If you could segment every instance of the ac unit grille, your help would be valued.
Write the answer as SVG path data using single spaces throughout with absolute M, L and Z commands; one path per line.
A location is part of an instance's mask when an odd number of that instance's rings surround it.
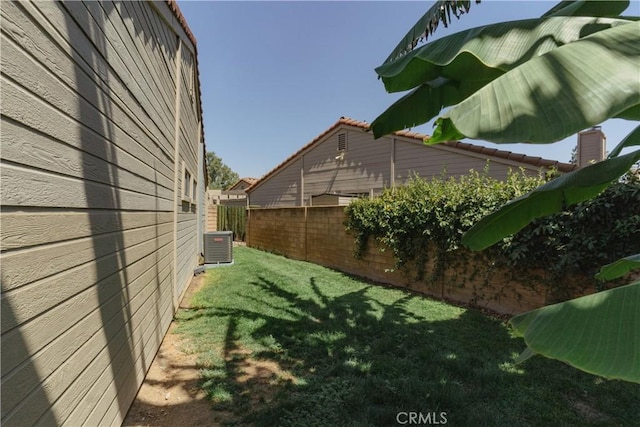
M 205 264 L 231 263 L 233 260 L 233 233 L 230 231 L 223 231 L 221 232 L 210 232 L 204 233 L 204 259 Z

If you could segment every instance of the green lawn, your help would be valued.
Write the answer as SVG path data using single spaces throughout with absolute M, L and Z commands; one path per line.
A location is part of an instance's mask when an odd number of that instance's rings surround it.
M 525 345 L 521 339 L 512 337 L 504 323 L 475 311 L 456 307 L 401 291 L 367 283 L 316 265 L 292 260 L 247 248 L 234 248 L 235 265 L 207 271 L 207 284 L 192 300 L 192 309 L 178 311 L 179 331 L 187 336 L 202 365 L 202 386 L 210 396 L 215 410 L 220 411 L 230 423 L 271 426 L 406 425 L 412 411 L 419 417 L 452 425 L 637 425 L 640 419 L 640 385 L 601 379 L 578 371 L 559 362 L 536 357 L 519 366 L 512 364 Z

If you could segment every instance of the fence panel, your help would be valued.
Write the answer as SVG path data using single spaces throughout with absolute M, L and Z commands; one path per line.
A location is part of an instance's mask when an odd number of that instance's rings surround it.
M 217 208 L 217 230 L 222 231 L 233 231 L 234 241 L 245 241 L 246 231 L 246 225 L 247 213 L 245 207 L 228 206 L 220 205 Z

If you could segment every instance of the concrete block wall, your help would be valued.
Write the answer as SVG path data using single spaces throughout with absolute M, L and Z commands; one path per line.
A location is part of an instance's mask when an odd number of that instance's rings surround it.
M 459 261 L 446 266 L 442 278 L 436 281 L 416 281 L 412 272 L 394 271 L 393 253 L 389 248 L 382 253 L 372 240 L 361 260 L 354 257 L 354 239 L 346 231 L 344 225 L 345 218 L 344 207 L 313 207 L 258 209 L 250 209 L 247 230 L 247 246 L 280 254 L 293 259 L 304 260 L 368 279 L 463 304 L 471 304 L 505 314 L 513 314 L 544 306 L 548 301 L 546 289 L 539 281 L 531 280 L 531 275 L 527 275 L 527 279 L 520 281 L 512 270 L 494 268 L 479 254 L 464 254 Z M 425 267 L 425 277 L 430 277 L 434 270 L 433 256 Z
M 246 236 L 247 246 L 283 255 L 293 259 L 306 260 L 306 208 L 283 208 L 279 209 L 249 209 Z

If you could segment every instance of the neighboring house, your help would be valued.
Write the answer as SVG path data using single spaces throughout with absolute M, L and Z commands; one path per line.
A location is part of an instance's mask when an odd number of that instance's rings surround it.
M 488 163 L 489 175 L 499 179 L 506 179 L 509 169 L 516 170 L 521 168 L 527 173 L 538 174 L 541 168 L 554 168 L 561 172 L 571 171 L 575 165 L 455 141 L 428 146 L 422 142 L 426 136 L 412 132 L 402 131 L 375 140 L 366 123 L 342 117 L 332 126 L 314 139 L 246 190 L 252 207 L 271 207 L 304 206 L 348 203 L 350 196 L 377 195 L 383 190 L 403 183 L 415 173 L 424 179 L 436 176 L 459 176 L 468 173 L 471 168 L 481 172 Z
M 1 269 L 2 363 L 1 389 L 2 425 L 121 425 L 168 328 L 179 303 L 199 263 L 203 236 L 205 176 L 204 147 L 196 42 L 174 1 L 141 2 L 17 2 L 1 1 L 1 164 Z
M 247 203 L 245 190 L 235 190 L 225 191 L 217 189 L 210 189 L 206 191 L 207 223 L 206 232 L 218 231 L 218 206 L 241 207 L 246 207 Z
M 259 181 L 255 178 L 242 178 L 239 180 L 233 185 L 229 188 L 228 187 L 228 191 L 243 190 L 245 190 L 256 182 Z
M 207 231 L 218 231 L 217 219 L 218 211 L 218 206 L 245 207 L 247 204 L 245 190 L 258 180 L 254 178 L 243 178 L 239 180 L 227 190 L 217 190 L 211 189 L 207 190 Z

